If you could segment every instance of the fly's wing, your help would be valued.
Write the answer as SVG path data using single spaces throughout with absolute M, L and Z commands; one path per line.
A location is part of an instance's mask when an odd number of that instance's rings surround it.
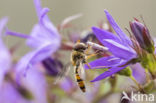
M 55 81 L 54 84 L 56 84 L 62 80 L 65 76 L 67 76 L 70 70 L 70 64 L 68 63 L 69 64 L 65 65 L 63 69 L 59 72 Z
M 85 71 L 83 65 L 84 67 L 83 63 L 80 63 L 80 68 L 79 66 L 80 70 L 79 68 L 80 72 L 79 70 L 80 77 L 84 80 L 85 80 Z

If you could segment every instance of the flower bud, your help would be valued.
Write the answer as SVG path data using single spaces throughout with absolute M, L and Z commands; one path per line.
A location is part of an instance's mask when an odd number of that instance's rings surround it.
M 128 76 L 128 77 L 132 75 L 132 72 L 130 68 L 128 67 L 126 67 L 126 68 L 118 72 L 119 75 Z
M 131 30 L 137 41 L 141 47 L 142 48 L 148 52 L 151 53 L 153 53 L 155 48 L 154 47 L 154 43 L 149 33 L 148 29 L 145 25 L 141 23 L 136 19 L 134 20 L 136 21 L 130 22 L 130 26 Z

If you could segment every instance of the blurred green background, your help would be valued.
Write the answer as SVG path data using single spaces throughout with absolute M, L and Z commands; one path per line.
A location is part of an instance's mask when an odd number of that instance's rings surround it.
M 79 13 L 83 13 L 84 16 L 77 20 L 73 21 L 74 24 L 78 25 L 82 28 L 88 28 L 92 26 L 96 26 L 98 21 L 101 20 L 106 20 L 105 15 L 103 11 L 106 9 L 111 13 L 121 27 L 122 28 L 129 27 L 129 21 L 133 20 L 133 17 L 141 18 L 138 16 L 143 15 L 145 21 L 147 26 L 148 26 L 152 35 L 156 35 L 156 28 L 155 30 L 156 25 L 155 18 L 156 18 L 156 14 L 154 10 L 156 10 L 156 0 L 42 0 L 42 6 L 50 8 L 51 11 L 48 14 L 50 18 L 53 22 L 57 26 L 62 20 L 68 16 Z M 33 0 L 0 0 L 0 17 L 7 16 L 9 17 L 8 27 L 12 30 L 23 33 L 28 34 L 30 33 L 33 26 L 37 21 L 37 18 L 33 2 Z M 18 41 L 23 41 L 23 39 L 19 39 L 14 37 L 9 37 L 4 41 L 6 42 L 8 46 L 10 46 L 14 44 Z M 26 52 L 27 48 L 23 49 L 20 49 L 18 53 L 20 55 Z M 27 46 L 22 45 L 25 47 Z

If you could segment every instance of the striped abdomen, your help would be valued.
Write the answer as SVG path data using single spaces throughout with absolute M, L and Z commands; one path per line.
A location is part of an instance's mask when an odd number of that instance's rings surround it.
M 78 73 L 78 67 L 80 66 L 77 66 L 75 72 L 76 79 L 79 86 L 82 91 L 85 92 L 86 91 L 84 81 L 81 79 L 79 74 Z

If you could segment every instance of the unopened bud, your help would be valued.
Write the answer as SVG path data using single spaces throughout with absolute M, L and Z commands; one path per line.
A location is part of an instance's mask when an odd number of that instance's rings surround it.
M 148 29 L 145 25 L 141 23 L 137 20 L 134 20 L 136 21 L 130 22 L 130 24 L 131 30 L 135 37 L 137 41 L 141 47 L 142 48 L 145 50 L 150 53 L 153 53 L 155 48 L 154 47 L 154 42 L 151 37 L 149 33 Z
M 128 77 L 132 75 L 132 72 L 130 68 L 128 67 L 126 67 L 126 68 L 118 72 L 119 75 L 128 76 Z

